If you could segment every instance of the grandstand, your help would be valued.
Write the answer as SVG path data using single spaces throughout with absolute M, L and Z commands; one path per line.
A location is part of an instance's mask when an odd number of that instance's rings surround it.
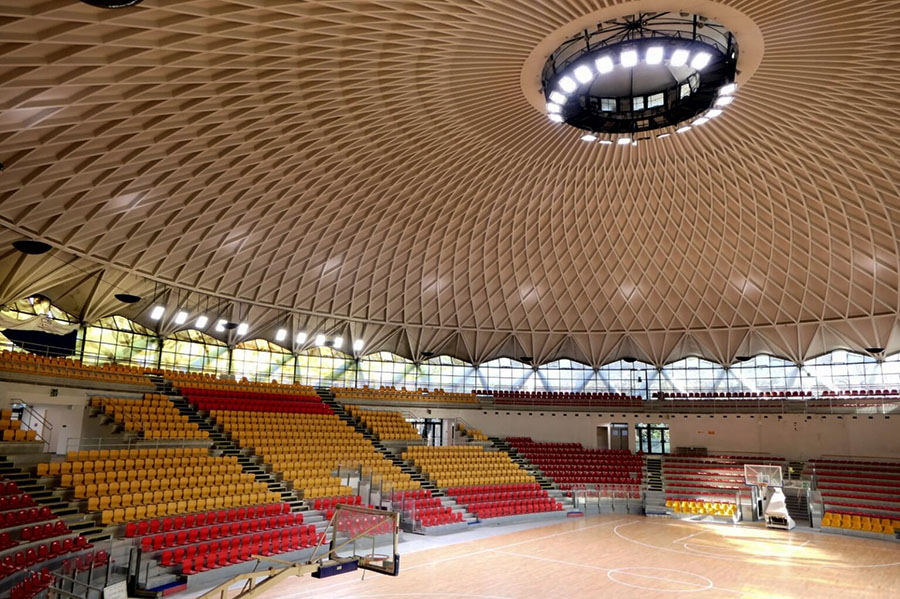
M 239 599 L 440 595 L 529 599 L 586 594 L 620 597 L 889 597 L 900 588 L 900 115 L 900 3 L 886 0 L 682 0 L 409 2 L 225 0 L 18 0 L 0 5 L 0 599 Z

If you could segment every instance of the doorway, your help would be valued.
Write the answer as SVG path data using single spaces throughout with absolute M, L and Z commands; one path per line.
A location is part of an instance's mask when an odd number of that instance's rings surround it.
M 628 439 L 629 427 L 627 423 L 612 423 L 610 426 L 610 449 L 617 450 L 626 450 L 630 447 Z
M 444 439 L 443 434 L 444 428 L 442 419 L 432 418 L 426 418 L 422 419 L 408 419 L 407 421 L 415 427 L 427 445 L 434 446 L 444 445 Z
M 653 424 L 637 423 L 635 427 L 636 438 L 635 443 L 635 451 L 641 451 L 646 454 L 664 454 L 669 452 L 670 445 L 669 438 L 669 427 L 665 424 Z

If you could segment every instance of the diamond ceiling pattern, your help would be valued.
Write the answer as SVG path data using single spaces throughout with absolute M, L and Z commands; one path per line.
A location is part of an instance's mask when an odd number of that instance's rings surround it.
M 124 286 L 153 295 L 154 281 L 166 284 L 175 299 L 215 296 L 265 335 L 290 309 L 295 326 L 369 335 L 367 351 L 379 346 L 409 354 L 440 349 L 476 362 L 521 351 L 541 361 L 570 356 L 597 365 L 626 355 L 660 363 L 694 353 L 727 363 L 742 353 L 764 351 L 797 359 L 838 347 L 898 349 L 900 194 L 900 3 L 889 1 L 690 0 L 689 10 L 738 9 L 757 25 L 765 42 L 762 60 L 724 116 L 689 133 L 626 148 L 584 144 L 575 130 L 551 123 L 528 103 L 519 84 L 524 61 L 541 40 L 573 19 L 619 4 L 622 14 L 677 5 L 665 0 L 631 2 L 563 0 L 370 1 L 148 0 L 136 8 L 104 11 L 73 0 L 21 0 L 0 5 L 0 221 L 3 244 L 27 234 L 57 247 L 50 267 L 11 252 L 0 257 L 3 302 L 42 291 L 87 318 L 119 311 L 141 319 L 149 302 L 122 310 L 110 296 Z

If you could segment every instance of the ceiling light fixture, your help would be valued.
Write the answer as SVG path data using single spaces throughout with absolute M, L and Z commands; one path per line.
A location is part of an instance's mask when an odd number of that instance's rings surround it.
M 694 120 L 692 124 L 695 125 L 702 125 L 706 123 L 710 120 L 708 117 L 701 117 L 695 120 Z
M 632 139 L 628 137 L 618 138 L 617 143 L 619 145 L 626 145 L 631 143 Z
M 567 93 L 573 93 L 577 88 L 577 83 L 571 77 L 565 76 L 559 80 L 559 85 L 562 90 Z
M 595 65 L 597 70 L 600 74 L 605 74 L 611 72 L 614 68 L 614 64 L 612 58 L 609 56 L 602 56 L 595 61 Z
M 699 71 L 706 67 L 709 63 L 712 57 L 709 53 L 705 52 L 700 52 L 694 56 L 691 62 L 691 68 Z
M 736 83 L 731 83 L 721 87 L 718 91 L 719 95 L 731 95 L 736 91 L 737 87 Z
M 553 122 L 562 123 L 564 119 L 563 118 L 560 114 L 556 113 L 551 113 L 553 114 L 549 114 L 548 118 Z
M 181 310 L 176 313 L 174 320 L 175 324 L 179 325 L 183 325 L 187 321 L 188 315 L 186 311 Z
M 353 343 L 353 350 L 358 352 L 362 350 L 364 347 L 364 341 L 361 339 L 356 339 Z
M 592 142 L 597 140 L 596 136 L 592 134 L 586 134 L 580 137 L 581 140 L 587 142 Z
M 336 349 L 341 349 L 343 344 L 343 338 L 339 336 L 338 336 L 334 338 L 333 343 L 333 347 Z
M 647 64 L 654 65 L 660 64 L 663 60 L 664 51 L 661 46 L 652 46 L 648 48 L 645 56 L 645 60 Z
M 730 104 L 734 101 L 734 96 L 719 96 L 715 102 L 715 106 L 721 107 L 726 106 Z
M 690 131 L 693 127 L 685 125 L 681 127 L 676 130 L 676 133 L 682 134 L 683 133 Z
M 634 67 L 638 62 L 638 53 L 634 50 L 626 50 L 621 53 L 620 56 L 621 66 L 628 68 Z
M 216 324 L 215 329 L 216 332 L 223 332 L 226 330 L 225 327 L 226 323 L 227 325 L 227 320 L 223 319 L 219 319 Z
M 566 96 L 557 91 L 552 91 L 549 98 L 553 103 L 561 105 L 565 103 L 567 99 Z
M 690 55 L 689 51 L 682 49 L 678 49 L 673 52 L 669 62 L 670 66 L 680 67 L 685 65 Z
M 275 339 L 277 342 L 281 342 L 285 340 L 287 336 L 287 330 L 283 328 L 279 328 L 276 332 Z
M 561 112 L 561 106 L 557 104 L 553 103 L 548 103 L 546 106 L 548 113 L 557 113 Z
M 195 323 L 195 327 L 198 329 L 202 329 L 206 327 L 209 321 L 208 317 L 204 315 L 199 315 Z
M 304 332 L 299 332 L 296 337 L 296 342 L 299 346 L 300 345 L 304 344 L 307 340 L 307 334 Z
M 593 79 L 594 75 L 590 68 L 583 65 L 576 68 L 573 73 L 575 77 L 580 83 L 584 84 L 589 82 Z
M 318 346 L 324 346 L 326 343 L 326 339 L 325 335 L 320 334 L 316 336 L 315 341 L 315 345 Z
M 238 324 L 237 329 L 237 334 L 242 336 L 247 334 L 247 333 L 249 329 L 249 325 L 244 322 L 242 322 Z
M 719 109 L 710 109 L 705 115 L 709 118 L 714 118 L 720 116 L 723 112 L 723 110 Z
M 161 319 L 165 312 L 165 307 L 161 305 L 157 305 L 153 307 L 153 308 L 149 316 L 151 320 L 157 321 Z

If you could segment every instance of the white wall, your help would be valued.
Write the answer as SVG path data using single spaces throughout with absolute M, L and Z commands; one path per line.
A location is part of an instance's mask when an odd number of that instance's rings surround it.
M 779 455 L 787 458 L 806 459 L 828 455 L 860 457 L 885 457 L 900 458 L 900 416 L 832 415 L 761 415 L 745 414 L 711 415 L 682 414 L 662 415 L 615 413 L 563 412 L 532 412 L 526 411 L 405 408 L 418 417 L 459 418 L 489 435 L 506 436 L 529 436 L 538 441 L 577 442 L 591 448 L 597 447 L 597 426 L 620 422 L 629 424 L 629 446 L 634 448 L 634 425 L 638 423 L 664 423 L 669 425 L 671 447 L 705 447 L 711 452 Z
M 68 440 L 85 436 L 97 436 L 96 430 L 85 429 L 86 407 L 90 396 L 137 397 L 141 394 L 92 390 L 80 388 L 57 387 L 33 384 L 9 382 L 1 382 L 0 387 L 0 407 L 8 409 L 13 402 L 22 402 L 31 407 L 45 418 L 52 426 L 52 432 L 38 431 L 49 443 L 51 452 L 60 454 L 65 453 Z

